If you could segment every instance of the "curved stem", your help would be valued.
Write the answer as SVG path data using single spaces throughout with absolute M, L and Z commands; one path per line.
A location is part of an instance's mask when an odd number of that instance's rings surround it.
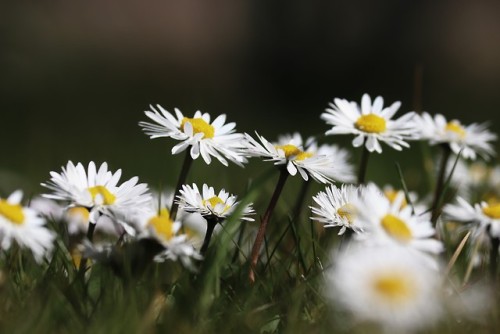
M 217 220 L 212 219 L 208 218 L 208 220 L 206 217 L 207 224 L 207 228 L 203 244 L 200 250 L 201 255 L 205 255 L 206 252 L 208 248 L 213 232 L 217 224 Z
M 363 148 L 358 174 L 358 184 L 361 185 L 365 183 L 365 181 L 367 169 L 370 153 L 366 147 L 366 137 L 365 140 L 363 144 Z
M 193 160 L 190 154 L 189 149 L 187 149 L 183 164 L 180 173 L 178 181 L 176 187 L 170 211 L 170 216 L 171 220 L 175 221 L 176 216 L 178 209 L 178 204 L 176 200 L 176 199 L 180 193 L 181 186 L 186 183 L 185 182 L 187 178 L 188 173 L 192 164 Z
M 264 239 L 267 226 L 268 223 L 276 205 L 278 199 L 282 191 L 286 181 L 289 174 L 285 167 L 281 169 L 281 170 L 278 182 L 275 189 L 267 209 L 261 221 L 254 244 L 252 249 L 250 266 L 249 279 L 251 283 L 255 283 L 255 269 L 257 264 L 260 251 Z

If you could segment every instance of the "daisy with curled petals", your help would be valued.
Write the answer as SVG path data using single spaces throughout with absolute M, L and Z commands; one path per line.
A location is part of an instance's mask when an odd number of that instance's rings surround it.
M 402 333 L 426 328 L 432 326 L 439 318 L 442 312 L 442 304 L 440 286 L 440 273 L 429 268 L 424 264 L 413 254 L 404 250 L 392 247 L 382 247 L 368 248 L 358 244 L 335 256 L 333 268 L 326 273 L 326 291 L 331 300 L 349 311 L 358 322 L 374 322 L 380 325 L 387 332 Z
M 13 193 L 6 199 L 0 198 L 0 245 L 3 250 L 9 250 L 14 240 L 21 248 L 26 248 L 30 249 L 36 261 L 39 263 L 50 254 L 53 248 L 53 244 L 55 237 L 54 233 L 45 227 L 45 220 L 39 216 L 35 210 L 27 207 L 23 207 L 21 203 L 23 193 L 18 190 Z
M 86 171 L 83 165 L 79 163 L 75 166 L 70 160 L 65 167 L 62 167 L 62 173 L 50 172 L 51 177 L 50 181 L 41 185 L 53 191 L 51 194 L 45 194 L 44 197 L 69 202 L 69 208 L 82 208 L 81 210 L 88 210 L 90 226 L 94 226 L 102 215 L 109 216 L 118 221 L 129 234 L 135 234 L 134 230 L 127 222 L 129 216 L 136 210 L 140 210 L 142 206 L 150 200 L 150 196 L 148 192 L 148 188 L 146 184 L 138 184 L 138 178 L 134 177 L 120 185 L 118 183 L 121 176 L 121 171 L 120 169 L 114 173 L 108 171 L 107 163 L 103 163 L 98 170 L 94 162 L 90 162 Z
M 330 103 L 326 111 L 320 116 L 328 124 L 334 126 L 326 132 L 326 135 L 345 134 L 354 134 L 355 138 L 352 143 L 354 147 L 360 147 L 364 145 L 369 152 L 376 152 L 381 153 L 382 149 L 379 141 L 384 142 L 391 147 L 397 150 L 402 150 L 403 147 L 409 147 L 407 140 L 415 139 L 414 132 L 414 126 L 412 121 L 415 115 L 412 111 L 395 120 L 391 120 L 401 105 L 400 101 L 394 102 L 391 106 L 383 108 L 383 99 L 380 95 L 372 102 L 369 94 L 363 94 L 360 107 L 356 102 L 350 102 L 344 99 L 335 98 L 334 103 Z
M 363 229 L 356 218 L 357 216 L 357 210 L 355 204 L 363 189 L 352 185 L 342 185 L 340 189 L 334 185 L 331 185 L 324 191 L 318 193 L 313 199 L 317 206 L 311 208 L 314 215 L 313 219 L 321 223 L 323 223 L 326 228 L 333 227 L 340 227 L 339 235 L 343 234 L 349 229 L 356 233 L 362 233 Z
M 227 159 L 238 165 L 242 166 L 247 160 L 240 152 L 242 145 L 242 135 L 235 132 L 235 123 L 225 123 L 226 119 L 226 115 L 220 115 L 210 123 L 210 114 L 196 111 L 192 118 L 184 116 L 179 109 L 175 108 L 175 116 L 163 108 L 159 104 L 156 109 L 150 105 L 151 111 L 145 111 L 146 116 L 151 119 L 154 123 L 144 122 L 139 123 L 145 133 L 151 137 L 151 139 L 162 137 L 169 137 L 181 142 L 172 148 L 172 154 L 177 154 L 185 150 L 190 147 L 190 155 L 192 159 L 197 159 L 200 155 L 207 164 L 211 164 L 211 157 L 214 157 L 227 167 Z
M 358 218 L 367 233 L 361 235 L 357 235 L 358 239 L 372 245 L 394 245 L 419 255 L 426 260 L 429 265 L 435 268 L 437 267 L 437 263 L 431 254 L 437 254 L 443 251 L 443 246 L 441 242 L 433 238 L 435 231 L 431 223 L 429 214 L 414 215 L 410 206 L 403 206 L 404 192 L 399 192 L 396 198 L 392 201 L 388 198 L 373 184 L 369 184 L 363 193 L 363 196 L 354 204 L 358 211 Z
M 194 183 L 193 186 L 183 185 L 178 198 L 180 208 L 186 212 L 191 213 L 198 213 L 202 215 L 207 222 L 207 229 L 204 242 L 201 251 L 202 255 L 206 252 L 214 229 L 217 224 L 222 222 L 234 212 L 239 203 L 236 196 L 230 194 L 223 189 L 216 195 L 214 188 L 204 184 L 202 188 L 202 193 Z M 240 220 L 253 221 L 254 219 L 247 216 L 254 214 L 254 210 L 250 204 L 242 209 Z
M 260 143 L 249 135 L 245 134 L 248 147 L 244 150 L 249 156 L 260 157 L 273 162 L 277 165 L 285 165 L 289 174 L 293 176 L 299 173 L 305 181 L 309 180 L 309 176 L 321 183 L 332 183 L 336 179 L 351 179 L 349 167 L 347 163 L 342 160 L 343 156 L 339 157 L 322 154 L 318 151 L 316 145 L 309 149 L 304 149 L 301 136 L 297 134 L 292 136 L 281 137 L 277 143 L 272 143 L 268 141 L 263 137 L 257 134 Z M 337 166 L 336 162 L 337 160 L 341 162 Z
M 462 125 L 458 120 L 447 121 L 443 115 L 437 114 L 432 117 L 429 113 L 425 112 L 415 119 L 417 128 L 420 133 L 421 139 L 428 140 L 431 145 L 440 144 L 447 144 L 455 154 L 459 154 L 466 159 L 475 160 L 478 154 L 486 160 L 495 153 L 490 142 L 497 139 L 496 135 L 487 130 L 487 123 L 480 124 L 474 123 L 467 126 Z

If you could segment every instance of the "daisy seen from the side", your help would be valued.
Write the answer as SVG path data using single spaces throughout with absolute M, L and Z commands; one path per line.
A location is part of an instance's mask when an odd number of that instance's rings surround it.
M 335 98 L 333 102 L 320 117 L 328 124 L 333 126 L 325 135 L 350 134 L 356 135 L 352 143 L 354 147 L 360 147 L 364 145 L 369 152 L 382 152 L 381 142 L 385 143 L 396 150 L 402 150 L 403 147 L 409 147 L 407 141 L 416 139 L 414 130 L 413 119 L 416 113 L 410 112 L 397 119 L 392 119 L 395 114 L 398 110 L 401 104 L 398 100 L 388 107 L 383 108 L 383 97 L 377 96 L 373 102 L 368 94 L 363 94 L 360 106 L 355 102 L 350 102 L 344 99 Z
M 118 185 L 119 180 L 121 176 L 121 168 L 113 173 L 108 170 L 107 163 L 102 163 L 98 170 L 94 162 L 90 162 L 87 171 L 81 163 L 74 165 L 70 160 L 65 167 L 62 167 L 62 173 L 50 172 L 51 178 L 47 183 L 42 183 L 43 186 L 51 190 L 52 193 L 44 195 L 45 197 L 66 202 L 69 204 L 69 208 L 79 207 L 88 210 L 90 223 L 95 224 L 102 215 L 108 216 L 114 219 L 123 226 L 127 233 L 131 234 L 135 234 L 134 230 L 128 222 L 129 218 L 136 210 L 140 210 L 151 198 L 146 184 L 142 183 L 138 183 L 138 177 L 134 177 Z
M 491 142 L 497 139 L 497 135 L 487 130 L 488 124 L 484 123 L 483 124 L 473 123 L 467 126 L 463 125 L 459 120 L 455 120 L 447 121 L 443 115 L 437 113 L 433 116 L 426 112 L 415 118 L 417 128 L 420 133 L 421 139 L 428 140 L 431 145 L 440 144 L 448 144 L 454 154 L 459 154 L 466 159 L 475 160 L 478 155 L 487 160 L 495 154 Z
M 211 118 L 209 114 L 196 111 L 192 118 L 184 116 L 180 110 L 175 108 L 175 116 L 157 104 L 156 108 L 150 105 L 151 111 L 145 111 L 146 116 L 151 119 L 154 123 L 141 121 L 139 124 L 145 133 L 152 139 L 162 137 L 167 137 L 181 141 L 172 148 L 172 154 L 177 154 L 184 151 L 190 147 L 190 155 L 192 159 L 197 159 L 200 155 L 206 163 L 210 165 L 213 156 L 224 165 L 228 166 L 227 160 L 241 166 L 248 161 L 241 153 L 241 149 L 243 146 L 243 138 L 242 134 L 235 132 L 235 123 L 226 123 L 226 115 L 222 114 L 217 117 L 211 122 Z
M 5 199 L 0 198 L 0 245 L 3 250 L 9 250 L 13 242 L 14 242 L 22 248 L 26 248 L 30 249 L 36 261 L 40 263 L 51 254 L 55 237 L 55 234 L 45 226 L 46 221 L 39 216 L 38 212 L 31 208 L 23 206 L 21 202 L 23 194 L 19 190 L 14 192 Z

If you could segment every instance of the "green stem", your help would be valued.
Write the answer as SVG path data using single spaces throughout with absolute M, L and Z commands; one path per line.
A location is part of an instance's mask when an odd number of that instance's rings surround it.
M 190 170 L 193 160 L 190 154 L 189 148 L 188 150 L 187 148 L 184 160 L 180 173 L 179 177 L 172 202 L 171 208 L 170 211 L 170 216 L 171 220 L 175 221 L 176 216 L 178 209 L 178 204 L 176 200 L 179 194 L 180 194 L 180 190 L 183 184 L 185 184 L 189 170 Z
M 91 243 L 93 240 L 93 236 L 96 226 L 97 220 L 96 223 L 90 223 L 89 221 L 89 224 L 87 232 L 87 238 Z M 85 257 L 82 257 L 80 262 L 79 271 L 79 275 L 81 275 L 83 277 L 87 268 L 87 260 L 89 260 Z
M 286 167 L 282 167 L 280 174 L 279 179 L 273 194 L 268 207 L 261 221 L 254 244 L 252 249 L 250 266 L 249 279 L 251 283 L 255 283 L 255 270 L 258 260 L 261 247 L 264 240 L 267 225 L 270 219 L 286 181 L 289 174 Z
M 365 181 L 368 163 L 370 153 L 366 147 L 366 138 L 363 144 L 363 149 L 361 157 L 360 165 L 358 173 L 358 184 L 361 185 L 365 184 Z
M 440 168 L 438 174 L 434 195 L 432 204 L 431 209 L 432 214 L 431 217 L 431 221 L 433 224 L 435 226 L 441 210 L 440 205 L 440 200 L 444 185 L 446 172 L 449 159 L 451 155 L 451 150 L 448 144 L 442 145 L 443 153 Z
M 205 255 L 206 252 L 208 248 L 213 232 L 217 224 L 217 219 L 205 218 L 207 222 L 207 228 L 203 244 L 200 250 L 201 255 Z
M 490 256 L 490 261 L 489 266 L 491 281 L 495 284 L 497 279 L 498 265 L 498 252 L 500 244 L 500 238 L 490 236 L 491 245 Z

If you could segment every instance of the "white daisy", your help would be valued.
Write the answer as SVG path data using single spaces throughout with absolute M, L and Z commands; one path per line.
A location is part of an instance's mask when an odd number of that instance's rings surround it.
M 454 154 L 458 154 L 461 150 L 461 155 L 466 159 L 476 160 L 476 154 L 481 156 L 487 160 L 491 156 L 496 155 L 490 142 L 497 139 L 496 135 L 487 130 L 487 123 L 480 124 L 474 123 L 467 126 L 462 125 L 458 120 L 447 121 L 443 115 L 437 114 L 432 117 L 429 113 L 425 112 L 423 114 L 415 118 L 417 128 L 422 139 L 428 140 L 431 145 L 444 143 L 449 145 Z
M 200 192 L 196 184 L 193 184 L 193 186 L 183 185 L 180 191 L 179 202 L 179 207 L 186 212 L 194 213 L 198 213 L 209 220 L 214 220 L 217 222 L 221 222 L 224 220 L 234 212 L 239 203 L 236 196 L 230 194 L 223 189 L 216 195 L 214 188 L 203 183 L 202 192 Z M 242 211 L 240 220 L 253 221 L 254 219 L 247 216 L 255 214 L 251 205 L 247 205 Z
M 487 229 L 492 237 L 500 238 L 500 201 L 492 199 L 488 202 L 477 203 L 473 206 L 461 197 L 457 197 L 457 204 L 447 204 L 443 209 L 445 219 L 459 222 L 470 223 L 478 226 L 474 233 L 476 237 L 481 234 Z
M 13 240 L 21 247 L 30 249 L 36 261 L 40 263 L 45 258 L 49 256 L 53 248 L 53 243 L 55 238 L 55 234 L 44 226 L 46 221 L 39 216 L 35 210 L 21 205 L 22 195 L 22 191 L 15 191 L 6 199 L 0 199 L 0 245 L 3 250 L 8 250 L 11 246 Z
M 331 183 L 335 180 L 348 182 L 354 179 L 351 166 L 347 163 L 345 151 L 339 149 L 323 148 L 321 151 L 316 144 L 312 144 L 310 148 L 304 149 L 301 136 L 297 134 L 281 137 L 277 143 L 271 143 L 261 136 L 256 134 L 261 143 L 258 142 L 249 135 L 245 134 L 248 144 L 246 152 L 249 156 L 262 157 L 270 161 L 274 161 L 276 165 L 285 165 L 289 174 L 293 176 L 299 173 L 306 182 L 310 176 L 317 181 L 323 183 Z
M 360 233 L 364 230 L 356 218 L 357 216 L 357 211 L 355 206 L 356 200 L 360 195 L 362 188 L 359 188 L 352 185 L 342 185 L 341 188 L 331 185 L 324 191 L 318 193 L 313 199 L 318 206 L 311 208 L 314 215 L 313 219 L 324 224 L 325 227 L 341 227 L 338 234 L 340 235 L 344 234 L 347 229 L 351 229 L 353 232 Z
M 101 215 L 111 216 L 119 222 L 128 233 L 134 234 L 134 230 L 130 226 L 127 221 L 129 216 L 136 210 L 140 210 L 150 199 L 147 184 L 138 184 L 138 178 L 134 177 L 118 186 L 121 175 L 120 169 L 114 173 L 108 171 L 107 163 L 103 163 L 97 171 L 94 162 L 90 162 L 88 168 L 88 173 L 80 162 L 75 166 L 70 160 L 66 167 L 62 167 L 62 173 L 50 172 L 51 180 L 41 185 L 53 191 L 53 194 L 44 194 L 45 197 L 57 200 L 68 201 L 70 207 L 83 207 L 89 209 L 89 219 L 91 223 L 95 224 Z
M 140 222 L 142 226 L 142 231 L 139 238 L 145 238 L 152 237 L 160 243 L 165 248 L 155 256 L 155 261 L 162 262 L 166 260 L 179 261 L 188 268 L 193 268 L 193 264 L 192 260 L 198 260 L 202 258 L 189 240 L 189 236 L 181 231 L 181 223 L 178 221 L 172 222 L 169 211 L 165 208 L 158 210 L 151 210 L 141 213 Z
M 334 134 L 353 134 L 356 136 L 352 143 L 354 147 L 361 147 L 364 143 L 368 151 L 381 153 L 382 149 L 379 141 L 385 142 L 388 145 L 397 150 L 402 150 L 402 147 L 410 147 L 406 140 L 416 140 L 413 121 L 415 113 L 410 112 L 395 120 L 391 119 L 400 107 L 401 102 L 395 102 L 389 107 L 383 108 L 383 98 L 379 96 L 372 102 L 369 94 L 364 94 L 361 101 L 361 107 L 355 102 L 349 102 L 344 99 L 335 98 L 334 103 L 330 103 L 325 113 L 321 114 L 321 118 L 334 127 L 326 132 L 326 135 Z
M 378 323 L 387 331 L 402 332 L 420 329 L 431 326 L 438 320 L 442 310 L 439 286 L 439 273 L 422 264 L 419 258 L 406 251 L 392 247 L 368 248 L 358 245 L 354 245 L 347 250 L 335 257 L 333 270 L 329 271 L 327 275 L 327 292 L 331 299 L 351 312 L 358 321 L 370 321 Z
M 354 204 L 358 210 L 358 215 L 357 217 L 367 233 L 362 235 L 358 235 L 358 239 L 373 245 L 395 245 L 421 255 L 425 255 L 425 260 L 435 268 L 437 263 L 429 255 L 429 253 L 435 254 L 439 253 L 443 250 L 443 246 L 441 242 L 433 238 L 435 231 L 430 220 L 430 214 L 428 213 L 417 215 L 412 213 L 412 209 L 408 206 L 402 206 L 404 198 L 404 192 L 399 192 L 397 196 L 392 202 L 384 195 L 380 191 L 375 185 L 371 184 L 364 190 L 362 198 Z
M 156 109 L 150 105 L 151 111 L 145 111 L 146 116 L 155 122 L 154 123 L 144 122 L 139 123 L 145 133 L 152 139 L 162 137 L 169 137 L 182 142 L 172 147 L 172 154 L 176 154 L 185 150 L 191 145 L 190 154 L 193 159 L 197 159 L 200 155 L 207 164 L 211 164 L 211 155 L 219 160 L 223 165 L 228 166 L 227 159 L 240 166 L 248 161 L 240 152 L 243 147 L 243 136 L 239 133 L 235 133 L 235 123 L 230 123 L 224 124 L 226 120 L 226 115 L 220 115 L 212 122 L 210 122 L 210 114 L 196 111 L 193 118 L 186 117 L 181 113 L 179 109 L 175 108 L 176 117 L 164 109 L 159 104 Z

